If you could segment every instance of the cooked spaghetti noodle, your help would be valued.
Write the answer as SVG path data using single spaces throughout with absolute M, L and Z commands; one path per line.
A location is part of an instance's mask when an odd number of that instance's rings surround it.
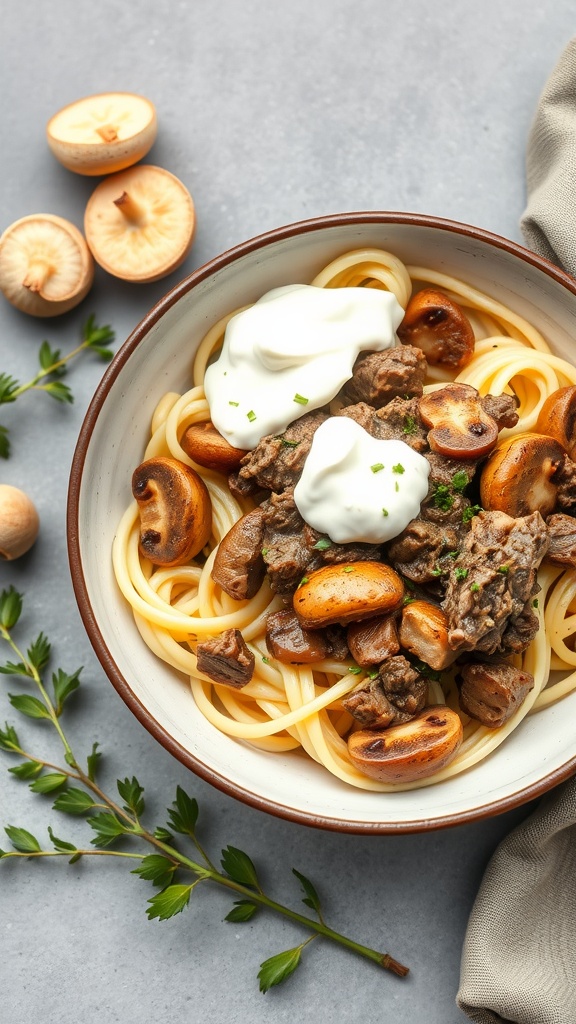
M 201 713 L 221 732 L 274 753 L 300 749 L 346 783 L 367 790 L 382 792 L 416 788 L 442 781 L 468 769 L 490 754 L 526 717 L 576 689 L 576 655 L 572 642 L 576 632 L 576 572 L 543 562 L 537 579 L 541 588 L 538 603 L 539 630 L 530 646 L 515 663 L 534 677 L 534 687 L 513 715 L 499 729 L 490 729 L 464 715 L 458 708 L 457 688 L 449 670 L 443 687 L 436 680 L 429 683 L 428 704 L 447 703 L 462 716 L 465 736 L 454 761 L 429 778 L 415 782 L 388 784 L 363 775 L 350 761 L 345 736 L 353 722 L 340 703 L 365 677 L 351 661 L 328 660 L 312 665 L 289 665 L 269 658 L 265 638 L 267 614 L 285 606 L 265 582 L 252 600 L 234 601 L 215 584 L 210 574 L 218 544 L 239 518 L 253 507 L 248 500 L 237 500 L 228 489 L 225 477 L 195 464 L 179 444 L 188 425 L 209 420 L 210 412 L 202 384 L 207 363 L 221 344 L 226 326 L 236 309 L 211 328 L 198 348 L 193 367 L 193 387 L 183 395 L 165 394 L 153 414 L 150 440 L 142 459 L 168 455 L 190 466 L 204 478 L 212 502 L 213 533 L 205 563 L 157 569 L 139 554 L 139 511 L 135 501 L 128 507 L 119 525 L 113 548 L 114 572 L 122 593 L 133 609 L 135 622 L 145 642 L 159 658 L 189 678 L 193 697 Z M 552 354 L 543 336 L 521 316 L 465 283 L 429 269 L 406 265 L 388 252 L 368 249 L 343 254 L 322 270 L 310 284 L 327 288 L 363 286 L 390 290 L 404 309 L 416 284 L 438 287 L 463 307 L 472 324 L 477 339 L 473 359 L 457 377 L 431 366 L 425 391 L 433 390 L 452 379 L 472 385 L 481 395 L 514 393 L 519 401 L 517 427 L 501 432 L 501 438 L 533 429 L 546 396 L 560 387 L 576 384 L 576 368 Z M 239 629 L 256 658 L 253 679 L 239 691 L 217 684 L 197 670 L 196 644 L 229 628 Z M 561 672 L 561 679 L 549 685 L 550 671 Z

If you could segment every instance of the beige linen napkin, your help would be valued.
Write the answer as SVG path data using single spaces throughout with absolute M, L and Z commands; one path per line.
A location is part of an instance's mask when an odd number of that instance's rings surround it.
M 458 1004 L 476 1024 L 576 1024 L 576 778 L 572 778 L 543 799 L 536 810 L 500 844 L 487 868 L 469 922 L 463 950 Z M 521 223 L 527 245 L 576 277 L 576 36 L 566 47 L 543 92 L 529 137 L 527 157 L 528 204 Z

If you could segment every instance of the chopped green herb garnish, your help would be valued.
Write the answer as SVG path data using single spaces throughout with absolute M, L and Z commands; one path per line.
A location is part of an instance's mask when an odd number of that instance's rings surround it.
M 459 551 L 455 550 L 457 551 L 451 551 L 447 553 L 449 557 L 453 559 L 454 561 L 459 555 Z
M 462 522 L 465 524 L 471 521 L 472 518 L 484 510 L 482 508 L 480 505 L 472 505 L 465 509 L 462 514 Z
M 358 675 L 362 672 L 362 668 L 356 665 L 348 668 L 348 672 L 354 675 Z
M 284 437 L 280 435 L 276 435 L 275 439 L 279 440 L 284 447 L 293 448 L 298 447 L 301 441 L 295 441 L 289 440 Z
M 411 603 L 415 600 L 414 597 L 413 597 L 409 595 L 405 595 L 403 599 L 403 605 L 405 606 Z
M 454 571 L 455 577 L 458 581 L 463 581 L 468 575 L 468 569 L 460 567 L 456 567 Z
M 457 472 L 456 472 L 452 478 L 452 489 L 458 492 L 462 493 L 469 482 L 468 474 L 462 470 Z
M 377 669 L 370 669 L 367 674 L 368 674 L 368 677 L 372 680 L 378 677 L 379 673 Z
M 257 419 L 256 415 L 253 410 L 250 410 L 247 414 L 247 418 L 248 418 L 250 422 L 254 422 Z
M 348 567 L 344 567 L 343 572 L 348 573 L 350 573 L 354 571 L 354 567 L 350 566 L 346 566 Z
M 309 578 L 307 576 L 303 576 L 298 585 L 299 587 L 309 582 Z
M 269 549 L 267 548 L 262 548 L 261 553 L 263 557 L 266 557 L 268 553 Z
M 532 607 L 536 609 L 540 608 L 539 607 L 539 602 L 537 598 L 535 598 L 532 603 Z
M 268 657 L 264 656 L 262 656 L 262 662 L 266 664 L 270 664 L 270 660 Z
M 409 659 L 415 670 L 428 679 L 440 682 L 442 678 L 442 673 L 437 670 L 433 670 L 428 664 L 421 660 L 416 658 L 411 658 Z
M 294 402 L 298 404 L 304 405 L 308 404 L 309 399 L 297 393 L 296 393 L 293 399 Z
M 450 492 L 448 485 L 439 484 L 436 488 L 434 495 L 434 506 L 444 511 L 448 511 L 454 504 L 454 499 Z
M 382 508 L 382 514 L 384 517 L 388 517 L 389 515 L 389 513 L 387 509 L 386 508 Z
M 399 485 L 398 481 L 395 481 L 395 491 L 398 492 L 399 490 Z
M 399 463 L 392 467 L 392 471 L 393 473 L 402 474 L 406 471 L 405 470 L 402 464 Z
M 239 406 L 239 402 L 233 401 L 229 401 L 228 405 L 229 404 L 231 406 L 237 407 Z
M 414 417 L 409 415 L 405 415 L 404 420 L 403 433 L 410 435 L 416 433 L 417 427 L 416 421 Z
M 438 566 L 436 566 L 432 571 L 432 575 L 436 577 L 442 575 L 442 569 Z
M 509 570 L 509 566 L 505 565 L 501 565 L 503 566 L 498 567 L 497 571 L 502 574 L 508 574 Z
M 372 473 L 376 473 L 384 469 L 384 464 L 380 463 L 376 463 L 370 466 Z
M 313 549 L 323 551 L 328 549 L 332 546 L 332 542 L 329 538 L 325 537 L 320 539 L 313 545 Z
M 472 583 L 470 586 L 470 590 L 473 592 L 477 592 L 480 590 L 480 586 L 476 583 Z

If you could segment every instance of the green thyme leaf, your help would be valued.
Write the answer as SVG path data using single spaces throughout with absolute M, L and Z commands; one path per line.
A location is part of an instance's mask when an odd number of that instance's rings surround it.
M 197 801 L 187 795 L 185 791 L 179 786 L 177 786 L 176 800 L 172 807 L 168 811 L 170 827 L 180 834 L 189 835 L 193 836 L 196 825 L 199 811 Z
M 123 836 L 128 830 L 124 824 L 117 818 L 115 814 L 107 812 L 103 812 L 86 819 L 89 826 L 97 833 L 91 841 L 92 845 L 103 848 L 108 846 L 121 836 Z
M 300 882 L 305 894 L 305 896 L 302 901 L 306 905 L 312 909 L 321 917 L 321 909 L 319 896 L 312 882 L 293 867 L 292 872 Z
M 169 886 L 148 900 L 149 908 L 147 912 L 148 919 L 166 920 L 183 911 L 189 902 L 193 884 L 184 885 L 182 884 L 169 885 Z
M 15 589 L 12 585 L 0 593 L 0 625 L 8 630 L 12 629 L 17 623 L 22 611 L 22 597 Z
M 26 830 L 12 826 L 6 826 L 4 830 L 10 841 L 13 848 L 19 852 L 28 853 L 40 852 L 41 848 L 39 843 L 35 836 Z
M 176 865 L 166 857 L 158 854 L 152 854 L 144 857 L 140 865 L 131 872 L 137 875 L 144 880 L 150 881 L 161 888 L 164 889 L 172 883 Z
M 153 834 L 155 838 L 167 844 L 174 844 L 174 836 L 165 827 L 159 826 L 154 830 Z
M 15 663 L 9 661 L 0 667 L 0 674 L 17 675 L 30 678 L 30 672 L 26 665 L 21 662 Z
M 279 984 L 288 978 L 296 969 L 300 965 L 302 948 L 303 947 L 299 946 L 276 955 L 268 959 L 262 963 L 258 975 L 260 991 L 265 994 L 270 988 Z
M 16 400 L 14 393 L 19 389 L 19 382 L 8 374 L 4 373 L 0 373 L 0 404 L 6 404 Z
M 19 695 L 8 694 L 9 700 L 12 706 L 21 713 L 31 718 L 38 719 L 50 720 L 50 715 L 47 709 L 41 700 L 29 694 L 17 694 Z
M 14 766 L 8 769 L 9 772 L 21 780 L 27 780 L 33 778 L 43 770 L 44 766 L 43 762 L 31 761 L 27 761 Z
M 52 675 L 52 681 L 55 699 L 55 708 L 58 716 L 61 714 L 65 700 L 78 688 L 80 684 L 79 676 L 83 668 L 79 668 L 74 674 L 69 675 L 60 669 Z
M 0 729 L 0 749 L 10 752 L 20 752 L 21 749 L 19 740 L 16 732 L 13 726 L 6 722 L 4 728 L 5 729 Z
M 35 667 L 38 672 L 41 672 L 48 662 L 50 655 L 51 647 L 50 643 L 44 634 L 41 632 L 34 642 L 30 646 L 27 651 L 27 657 L 30 664 Z
M 99 745 L 96 741 L 93 745 L 91 753 L 87 757 L 87 771 L 88 777 L 91 781 L 95 781 L 98 764 L 102 755 L 97 749 Z
M 39 387 L 43 390 L 57 401 L 63 403 L 67 403 L 72 404 L 74 400 L 71 389 L 66 385 L 58 381 L 51 381 Z
M 39 793 L 50 793 L 66 784 L 68 780 L 67 774 L 59 773 L 46 773 L 31 783 L 29 788 L 34 792 Z
M 63 840 L 54 835 L 52 828 L 48 825 L 48 832 L 55 849 L 62 852 L 77 852 L 77 847 L 73 844 Z
M 0 425 L 0 458 L 7 459 L 10 457 L 10 448 L 9 433 L 8 429 L 2 425 Z
M 248 900 L 239 900 L 235 901 L 233 909 L 227 914 L 224 920 L 233 923 L 245 923 L 252 919 L 259 907 Z
M 125 802 L 124 810 L 135 815 L 138 819 L 144 813 L 145 803 L 142 795 L 145 791 L 134 776 L 132 779 L 125 778 L 123 781 L 117 780 L 117 788 L 120 796 Z
M 244 885 L 251 886 L 258 889 L 259 885 L 255 867 L 249 856 L 244 852 L 230 845 L 228 845 L 222 852 L 221 865 L 223 869 L 234 881 Z
M 58 795 L 53 805 L 53 809 L 66 813 L 74 815 L 83 815 L 94 807 L 94 801 L 90 795 L 84 791 L 77 788 L 71 788 Z
M 91 314 L 83 328 L 83 337 L 84 341 L 88 346 L 97 350 L 103 345 L 111 344 L 115 339 L 115 331 L 108 325 L 98 326 L 95 321 L 95 315 Z
M 60 360 L 61 354 L 60 350 L 52 350 L 50 344 L 45 339 L 41 345 L 38 354 L 38 358 L 41 369 L 52 373 L 58 372 L 61 374 L 66 371 L 66 366 L 59 367 L 57 372 L 51 368 Z

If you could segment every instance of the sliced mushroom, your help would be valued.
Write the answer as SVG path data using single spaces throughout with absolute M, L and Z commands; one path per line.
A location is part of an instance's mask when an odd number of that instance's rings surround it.
M 344 625 L 354 621 L 359 621 L 395 611 L 401 604 L 404 594 L 404 588 L 401 578 L 389 567 L 379 562 L 366 561 L 328 565 L 316 570 L 303 580 L 293 596 L 293 607 L 302 626 L 307 629 L 316 629 L 336 623 Z
M 262 553 L 264 511 L 258 507 L 239 519 L 221 541 L 216 554 L 211 574 L 212 578 L 229 596 L 238 601 L 252 598 L 258 592 L 265 576 L 266 568 Z
M 404 607 L 399 635 L 401 646 L 438 672 L 453 663 L 457 656 L 448 643 L 448 620 L 442 609 L 431 602 L 419 599 L 412 601 Z
M 394 616 L 388 615 L 367 620 L 366 622 L 360 622 L 349 624 L 347 631 L 347 642 L 352 656 L 358 665 L 365 667 L 377 664 L 392 656 L 397 654 L 400 648 L 396 623 Z
M 359 771 L 378 780 L 391 783 L 411 782 L 431 776 L 453 760 L 462 741 L 463 731 L 460 716 L 445 705 L 430 706 L 409 722 L 380 730 L 361 730 L 351 733 L 348 739 L 348 750 L 352 761 Z
M 196 472 L 177 460 L 165 457 L 157 457 L 143 462 L 134 472 L 132 479 L 132 492 L 139 506 L 140 518 L 140 537 L 139 548 L 142 555 L 157 565 L 170 566 L 184 564 L 200 552 L 210 538 L 212 521 L 211 501 L 205 484 Z
M 557 390 L 548 397 L 541 408 L 536 425 L 536 431 L 541 434 L 549 435 L 558 441 L 571 459 L 576 460 L 576 386 L 568 386 Z
M 404 318 L 397 332 L 402 343 L 421 348 L 429 364 L 458 368 L 465 366 L 471 359 L 474 352 L 475 342 L 474 332 L 468 318 L 460 306 L 443 293 L 427 287 L 413 296 L 406 309 Z
M 515 518 L 526 516 L 538 510 L 544 518 L 555 510 L 558 485 L 554 478 L 564 459 L 564 452 L 559 442 L 553 438 L 542 434 L 526 434 L 506 441 L 493 452 L 482 471 L 480 483 L 480 501 L 485 509 L 502 511 Z
M 464 459 L 481 457 L 488 454 L 496 445 L 498 437 L 498 428 L 494 419 L 486 413 L 477 390 L 469 385 L 458 383 L 452 383 L 425 395 L 419 401 L 419 413 L 424 423 L 431 428 L 428 435 L 428 441 L 431 449 L 449 457 Z
M 268 615 L 266 623 L 266 642 L 269 653 L 280 662 L 291 664 L 308 664 L 321 661 L 329 656 L 331 652 L 329 642 L 323 631 L 317 630 L 307 630 L 302 628 L 295 613 L 289 609 L 284 609 Z
M 157 130 L 156 112 L 153 104 L 142 96 L 120 92 L 93 95 L 74 102 L 57 112 L 49 121 L 47 127 L 47 138 L 48 144 L 55 157 L 68 169 L 83 175 L 96 176 L 119 171 L 141 160 L 151 148 L 156 138 Z
M 216 429 L 212 423 L 208 422 L 191 424 L 184 433 L 180 441 L 182 448 L 190 458 L 200 465 L 221 473 L 228 474 L 238 469 L 242 458 L 247 454 L 246 450 L 233 447 Z

